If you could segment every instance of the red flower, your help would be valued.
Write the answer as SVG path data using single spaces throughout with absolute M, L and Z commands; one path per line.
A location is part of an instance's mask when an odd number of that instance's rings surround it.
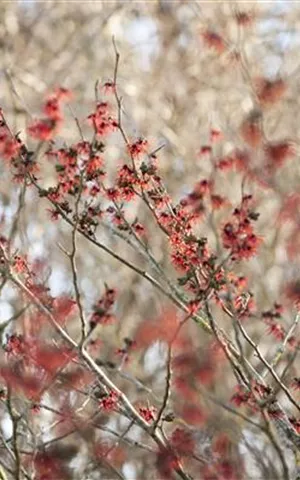
M 296 219 L 298 215 L 300 208 L 300 193 L 296 192 L 295 192 L 291 194 L 285 199 L 279 215 L 279 221 L 292 221 Z
M 296 431 L 299 435 L 300 433 L 300 419 L 296 419 L 295 417 L 289 417 L 289 420 L 293 427 Z
M 260 122 L 261 116 L 260 112 L 253 111 L 249 116 L 241 125 L 241 134 L 246 143 L 248 143 L 251 147 L 255 148 L 261 143 L 262 139 L 262 134 Z
M 61 461 L 56 454 L 53 454 L 45 452 L 40 452 L 35 454 L 33 459 L 33 463 L 36 473 L 35 477 L 39 480 L 52 480 L 55 478 L 61 478 L 61 479 L 65 478 L 66 472 L 63 466 Z
M 31 124 L 28 128 L 28 131 L 29 135 L 36 139 L 44 141 L 51 140 L 53 137 L 57 126 L 56 122 L 50 119 L 43 119 L 41 120 L 37 120 Z
M 300 390 L 300 377 L 294 377 L 293 381 L 292 382 L 292 387 L 297 390 Z
M 218 210 L 227 204 L 228 202 L 225 198 L 219 195 L 211 195 L 211 199 L 212 207 L 214 210 Z
M 194 426 L 198 426 L 203 425 L 206 419 L 206 416 L 202 409 L 197 405 L 189 404 L 191 405 L 185 405 L 182 410 L 181 413 L 182 418 L 188 423 Z
M 67 365 L 74 359 L 75 355 L 74 351 L 67 348 L 58 348 L 47 345 L 42 346 L 32 345 L 28 352 L 30 358 L 36 365 L 44 370 L 51 375 L 55 374 L 59 369 Z
M 202 155 L 208 154 L 212 152 L 212 147 L 209 145 L 203 145 L 200 150 L 199 154 Z
M 280 78 L 276 80 L 272 81 L 268 80 L 264 78 L 258 78 L 256 84 L 257 96 L 260 102 L 264 106 L 268 106 L 272 105 L 276 102 L 282 97 L 285 92 L 287 88 L 286 83 Z
M 249 401 L 251 397 L 251 393 L 248 391 L 243 387 L 239 385 L 236 388 L 236 392 L 231 398 L 231 402 L 237 406 L 238 407 L 239 407 L 244 404 L 247 404 Z
M 118 123 L 114 118 L 110 116 L 110 108 L 107 102 L 101 102 L 97 104 L 96 111 L 87 117 L 88 122 L 93 126 L 95 131 L 97 135 L 102 136 L 107 135 L 113 131 L 118 127 Z
M 109 412 L 115 409 L 119 399 L 119 394 L 116 392 L 112 390 L 109 394 L 102 399 L 101 400 L 98 405 L 106 411 Z
M 275 338 L 279 340 L 283 340 L 285 336 L 285 332 L 282 326 L 277 323 L 273 322 L 269 322 L 269 328 L 268 333 L 272 334 Z
M 14 270 L 18 273 L 23 273 L 27 271 L 27 267 L 26 260 L 19 255 L 15 255 L 13 265 Z
M 7 160 L 11 160 L 19 155 L 22 147 L 22 143 L 19 139 L 12 136 L 9 130 L 4 122 L 0 122 L 0 154 L 3 158 Z
M 70 90 L 66 88 L 62 87 L 57 87 L 54 92 L 54 94 L 59 101 L 67 101 L 72 99 L 73 97 L 73 92 Z
M 5 347 L 5 350 L 8 354 L 13 355 L 18 355 L 23 354 L 24 350 L 24 340 L 22 336 L 14 334 L 8 337 Z
M 62 120 L 62 114 L 58 100 L 56 97 L 53 97 L 48 99 L 44 105 L 43 110 L 46 116 L 50 119 L 54 121 L 58 121 Z
M 129 152 L 132 157 L 137 157 L 141 154 L 143 154 L 147 152 L 148 146 L 148 141 L 140 138 L 135 142 L 131 144 L 127 145 L 129 146 L 127 147 Z
M 104 92 L 104 94 L 112 94 L 116 92 L 116 86 L 115 84 L 112 80 L 108 80 L 110 81 L 106 81 L 103 85 L 102 88 Z
M 280 419 L 284 417 L 284 413 L 280 408 L 275 405 L 270 405 L 268 409 L 268 413 L 271 418 L 277 420 L 275 419 Z
M 259 216 L 259 214 L 251 209 L 252 195 L 245 195 L 242 200 L 241 207 L 234 210 L 232 215 L 233 217 L 232 221 L 227 222 L 223 228 L 222 233 L 223 247 L 231 250 L 233 260 L 248 259 L 257 253 L 258 248 L 263 240 L 254 233 L 253 222 L 257 220 Z
M 144 226 L 140 223 L 136 222 L 133 226 L 134 231 L 139 235 L 141 235 L 145 234 L 145 230 Z
M 37 401 L 39 400 L 41 392 L 43 389 L 43 378 L 39 378 L 39 376 L 32 374 L 28 374 L 19 371 L 15 371 L 15 369 L 6 367 L 2 367 L 0 370 L 0 375 L 8 385 L 11 388 L 17 392 L 21 392 L 29 399 Z
M 216 129 L 211 129 L 210 134 L 210 140 L 211 142 L 215 142 L 223 138 L 221 137 L 223 136 L 221 131 Z
M 155 415 L 156 409 L 153 407 L 140 407 L 139 410 L 140 415 L 149 423 L 153 421 L 155 419 Z
M 120 192 L 115 188 L 109 188 L 106 190 L 106 194 L 108 198 L 109 199 L 113 201 L 118 200 L 120 196 Z
M 97 155 L 92 155 L 88 160 L 86 164 L 86 171 L 88 175 L 99 174 L 104 163 L 103 158 Z
M 71 314 L 75 311 L 77 306 L 76 301 L 66 296 L 61 295 L 63 296 L 57 297 L 55 298 L 53 304 L 53 312 L 55 316 L 57 321 L 61 321 L 65 322 Z
M 195 447 L 195 441 L 193 437 L 192 433 L 187 430 L 181 429 L 182 428 L 177 428 L 176 430 L 172 432 L 171 441 L 172 442 L 170 442 L 172 446 L 176 451 L 179 456 L 183 456 L 192 455 L 194 451 Z
M 268 143 L 265 148 L 269 168 L 275 168 L 280 167 L 284 164 L 288 157 L 295 155 L 295 150 L 290 141 L 283 141 L 275 143 Z
M 285 293 L 287 297 L 290 301 L 294 302 L 297 308 L 300 308 L 300 279 L 294 280 L 296 281 L 291 282 L 286 286 Z
M 203 40 L 206 45 L 211 48 L 215 49 L 218 53 L 222 53 L 225 49 L 225 45 L 224 41 L 221 36 L 216 33 L 212 31 L 207 31 L 202 34 L 202 36 Z
M 91 318 L 90 323 L 90 327 L 93 328 L 98 324 L 106 325 L 114 322 L 115 318 L 111 311 L 115 301 L 116 295 L 116 290 L 106 286 L 105 293 L 100 299 L 94 307 L 94 311 Z
M 235 160 L 233 156 L 227 156 L 219 160 L 216 166 L 216 168 L 222 171 L 225 171 L 230 170 L 234 167 L 235 163 Z
M 179 460 L 172 450 L 171 448 L 166 448 L 162 447 L 157 454 L 156 465 L 157 468 L 160 475 L 160 479 L 168 479 L 172 478 L 172 475 L 175 469 L 179 468 Z

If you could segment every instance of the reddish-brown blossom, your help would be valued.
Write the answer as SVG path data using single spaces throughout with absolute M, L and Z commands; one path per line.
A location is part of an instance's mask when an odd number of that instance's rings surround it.
M 104 164 L 104 162 L 103 158 L 98 155 L 93 155 L 87 160 L 86 165 L 86 171 L 89 176 L 98 175 L 100 174 L 103 175 L 102 168 Z
M 140 185 L 140 181 L 137 175 L 132 168 L 127 165 L 123 165 L 118 171 L 117 184 L 118 191 L 119 191 L 121 196 L 129 202 L 136 194 L 136 188 Z
M 202 34 L 202 38 L 204 42 L 204 44 L 211 48 L 215 49 L 217 52 L 221 54 L 225 49 L 225 43 L 221 36 L 218 34 L 212 31 L 207 30 L 207 31 Z
M 137 222 L 135 222 L 132 226 L 135 232 L 139 235 L 144 235 L 145 233 L 145 228 L 141 223 Z
M 6 160 L 11 160 L 19 155 L 22 149 L 22 143 L 17 137 L 13 137 L 6 124 L 3 120 L 0 123 L 0 155 Z
M 119 398 L 119 394 L 115 391 L 111 390 L 110 393 L 100 400 L 99 405 L 102 408 L 107 412 L 109 412 L 115 409 L 117 405 Z
M 37 120 L 31 124 L 28 128 L 28 132 L 30 136 L 34 138 L 39 140 L 46 141 L 51 140 L 54 136 L 56 132 L 57 124 L 56 122 L 50 119 L 40 119 L 42 120 Z
M 25 346 L 24 345 L 24 341 L 23 336 L 15 334 L 11 334 L 7 339 L 6 345 L 5 346 L 5 350 L 9 355 L 16 356 L 21 355 L 24 351 Z
M 262 141 L 263 137 L 261 127 L 261 113 L 254 111 L 244 120 L 241 126 L 241 133 L 242 137 L 247 144 L 254 148 L 258 146 Z
M 31 406 L 31 411 L 36 414 L 40 413 L 41 408 L 39 404 L 35 403 Z
M 46 372 L 51 375 L 55 374 L 58 370 L 67 365 L 74 359 L 76 355 L 75 352 L 67 348 L 61 347 L 59 350 L 58 348 L 46 345 L 32 345 L 28 353 L 30 360 L 34 362 L 38 367 L 43 369 Z
M 224 225 L 222 232 L 223 247 L 231 250 L 232 258 L 237 260 L 248 259 L 256 254 L 259 247 L 263 240 L 255 234 L 252 223 L 257 220 L 259 214 L 252 210 L 249 206 L 253 197 L 245 195 L 242 200 L 241 208 L 236 208 L 233 212 L 233 220 Z
M 148 144 L 149 145 L 147 140 L 140 138 L 138 140 L 128 145 L 127 148 L 130 155 L 135 158 L 135 157 L 139 157 L 137 156 L 147 153 L 148 148 Z
M 285 331 L 283 327 L 279 324 L 273 321 L 269 322 L 268 323 L 268 333 L 273 335 L 277 340 L 283 340 L 285 336 Z
M 264 106 L 270 106 L 272 105 L 282 98 L 287 88 L 286 84 L 283 79 L 279 78 L 273 81 L 264 78 L 260 78 L 256 80 L 256 86 L 257 96 L 260 102 Z
M 71 98 L 71 92 L 68 90 L 60 87 L 55 90 L 55 92 L 47 97 L 45 102 L 43 106 L 43 112 L 46 117 L 35 121 L 29 126 L 28 131 L 29 135 L 36 139 L 40 140 L 45 141 L 51 140 L 57 132 L 58 127 L 61 125 L 63 118 L 60 102 L 67 100 Z
M 71 314 L 76 310 L 76 305 L 77 307 L 76 301 L 66 296 L 61 296 L 54 299 L 52 309 L 53 307 L 53 313 L 55 316 L 56 321 L 61 322 L 66 322 L 66 321 Z
M 293 302 L 298 309 L 300 308 L 300 278 L 296 280 L 291 282 L 286 285 L 285 292 L 286 296 L 289 300 Z
M 217 129 L 211 129 L 210 132 L 210 141 L 213 143 L 218 141 L 222 139 L 223 135 L 221 131 Z
M 218 210 L 228 204 L 228 200 L 224 197 L 219 195 L 212 194 L 210 198 L 212 199 L 211 200 L 212 207 L 214 210 Z
M 149 423 L 153 421 L 155 418 L 156 409 L 153 407 L 140 407 L 139 410 L 140 415 Z
M 27 270 L 28 269 L 26 259 L 22 257 L 19 255 L 15 255 L 14 258 L 13 264 L 13 268 L 16 273 L 25 273 Z
M 237 386 L 236 387 L 236 391 L 232 397 L 231 398 L 231 402 L 238 407 L 240 407 L 240 406 L 248 403 L 251 398 L 251 392 L 247 390 L 243 387 L 239 385 Z
M 111 187 L 111 188 L 106 189 L 106 195 L 109 200 L 115 201 L 119 199 L 120 197 L 120 191 L 115 188 Z
M 102 87 L 101 87 L 104 93 L 104 94 L 108 95 L 109 94 L 114 94 L 116 91 L 116 87 L 115 83 L 111 80 L 109 80 L 105 82 Z
M 114 305 L 116 297 L 116 290 L 106 286 L 104 295 L 102 296 L 94 307 L 94 310 L 90 322 L 90 326 L 92 330 L 98 324 L 106 325 L 115 322 L 115 318 L 111 311 Z
M 250 161 L 250 157 L 248 152 L 237 149 L 230 154 L 219 160 L 215 167 L 219 169 L 219 170 L 226 171 L 235 168 L 236 170 L 244 172 L 249 170 Z
M 124 344 L 123 348 L 118 348 L 115 353 L 117 355 L 122 358 L 122 361 L 128 363 L 129 359 L 129 355 L 131 351 L 135 349 L 137 345 L 135 340 L 130 339 L 132 338 L 125 337 L 124 340 Z
M 245 12 L 237 12 L 235 16 L 236 20 L 238 24 L 244 27 L 246 27 L 250 26 L 253 22 L 254 17 L 252 13 L 250 13 L 243 11 Z
M 204 145 L 200 148 L 199 155 L 201 155 L 210 154 L 212 151 L 212 147 L 209 145 Z
M 184 372 L 182 375 L 177 376 L 173 378 L 173 384 L 175 389 L 179 392 L 182 399 L 186 399 L 190 402 L 192 401 L 197 402 L 199 395 L 196 391 L 194 387 L 186 376 Z
M 268 397 L 272 392 L 272 388 L 267 385 L 265 385 L 261 383 L 258 381 L 254 380 L 253 382 L 252 380 L 252 388 L 259 396 L 263 398 Z
M 300 377 L 294 377 L 292 383 L 292 387 L 297 390 L 300 390 Z
M 229 459 L 225 459 L 227 460 L 222 460 L 217 463 L 217 465 L 216 469 L 218 473 L 218 478 L 220 479 L 233 480 L 239 480 L 241 477 L 242 472 L 243 474 L 243 466 L 241 462 L 239 461 L 238 465 L 233 462 Z
M 185 429 L 179 428 L 178 428 L 172 432 L 171 438 L 171 442 L 170 442 L 173 448 L 176 452 L 179 457 L 184 456 L 189 456 L 193 454 L 195 447 L 195 440 L 191 432 Z
M 58 87 L 54 90 L 54 94 L 58 100 L 59 101 L 63 101 L 65 102 L 70 100 L 73 99 L 74 95 L 72 91 L 66 88 L 62 87 Z
M 93 453 L 95 457 L 99 460 L 103 459 L 105 463 L 108 459 L 110 463 L 114 465 L 114 467 L 118 466 L 120 467 L 126 460 L 126 455 L 124 450 L 122 446 L 115 445 L 102 440 L 93 445 Z
M 300 434 L 300 421 L 299 417 L 298 419 L 292 416 L 291 417 L 290 415 L 289 420 L 293 427 L 296 431 L 298 434 L 299 436 Z
M 269 143 L 265 146 L 265 150 L 268 163 L 267 166 L 268 168 L 273 169 L 279 168 L 284 165 L 287 159 L 295 155 L 295 149 L 290 141 L 281 141 L 279 142 Z
M 278 406 L 271 404 L 268 408 L 268 412 L 269 416 L 273 419 L 280 419 L 284 418 L 284 413 Z
M 222 433 L 218 434 L 216 438 L 214 440 L 212 446 L 213 451 L 218 454 L 219 457 L 227 457 L 230 453 L 231 441 L 228 435 L 227 434 L 222 432 Z
M 54 121 L 54 122 L 63 120 L 62 119 L 62 113 L 59 102 L 57 97 L 53 96 L 47 100 L 43 107 L 43 111 L 46 116 L 50 119 Z
M 44 378 L 42 376 L 31 374 L 24 372 L 8 367 L 2 367 L 0 370 L 0 376 L 6 383 L 14 392 L 21 392 L 26 398 L 31 399 L 35 401 L 39 400 L 41 392 L 43 388 L 43 382 Z
M 33 455 L 33 464 L 35 471 L 35 476 L 36 480 L 53 480 L 54 478 L 58 478 L 62 479 L 66 478 L 67 473 L 56 453 L 51 454 L 47 452 L 39 452 Z
M 233 156 L 229 156 L 229 155 L 225 157 L 221 159 L 220 159 L 216 165 L 216 168 L 222 171 L 224 171 L 231 170 L 235 165 L 235 160 Z
M 195 426 L 200 426 L 204 424 L 207 418 L 207 416 L 203 410 L 203 408 L 198 405 L 194 404 L 185 404 L 181 411 L 181 417 L 189 424 Z
M 171 448 L 161 447 L 157 454 L 156 461 L 156 466 L 159 473 L 161 479 L 170 479 L 175 470 L 179 467 L 179 460 Z
M 110 114 L 110 105 L 106 102 L 99 102 L 96 107 L 96 111 L 91 114 L 87 117 L 88 122 L 94 127 L 95 133 L 99 136 L 105 136 L 109 134 L 118 128 L 118 122 Z
M 299 215 L 300 209 L 300 193 L 296 192 L 293 193 L 289 195 L 283 200 L 283 204 L 280 211 L 279 218 L 279 222 L 284 221 L 293 221 L 297 220 Z
M 217 372 L 218 368 L 218 364 L 216 364 L 215 360 L 211 355 L 211 359 L 208 352 L 207 354 L 207 358 L 200 362 L 199 368 L 197 370 L 195 374 L 195 379 L 202 385 L 208 385 L 206 386 L 212 385 L 216 377 Z
M 151 343 L 158 340 L 168 342 L 170 342 L 173 338 L 178 326 L 178 319 L 176 314 L 176 310 L 172 308 L 168 310 L 163 311 L 161 315 L 152 320 L 147 319 L 141 323 L 137 330 L 135 337 L 137 344 L 138 348 L 139 348 L 151 345 Z

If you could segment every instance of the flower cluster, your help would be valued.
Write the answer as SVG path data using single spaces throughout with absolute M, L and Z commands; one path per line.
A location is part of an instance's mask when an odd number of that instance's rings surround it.
M 257 96 L 262 106 L 272 106 L 276 102 L 280 100 L 286 91 L 287 87 L 286 83 L 280 78 L 272 81 L 268 79 L 264 78 L 258 78 L 256 81 L 256 90 Z
M 64 88 L 59 87 L 51 94 L 47 96 L 45 102 L 43 106 L 43 112 L 45 115 L 45 117 L 37 120 L 32 123 L 28 128 L 28 132 L 31 137 L 43 141 L 48 141 L 52 139 L 57 132 L 63 120 L 62 103 L 71 99 L 73 94 L 68 90 Z
M 217 33 L 213 31 L 207 30 L 202 34 L 202 38 L 205 45 L 213 49 L 218 53 L 220 54 L 224 52 L 226 45 L 224 39 Z
M 108 395 L 107 395 L 103 398 L 100 400 L 99 405 L 104 410 L 107 412 L 109 412 L 115 409 L 117 405 L 119 398 L 119 394 L 115 391 L 111 390 Z
M 116 119 L 111 115 L 111 110 L 110 105 L 106 102 L 99 102 L 96 107 L 96 110 L 87 117 L 88 121 L 93 127 L 95 132 L 98 137 L 103 137 L 114 131 L 118 128 L 118 123 Z
M 139 407 L 139 412 L 142 417 L 149 423 L 155 420 L 155 416 L 156 410 L 154 407 Z
M 262 241 L 254 232 L 253 221 L 256 221 L 259 215 L 250 207 L 252 202 L 252 195 L 245 195 L 242 200 L 241 207 L 234 210 L 233 215 L 233 219 L 225 224 L 223 228 L 222 235 L 223 244 L 224 248 L 229 249 L 231 253 L 231 259 L 234 260 L 248 259 L 255 255 Z
M 102 296 L 94 307 L 93 313 L 90 320 L 90 328 L 93 329 L 95 328 L 97 324 L 102 324 L 106 325 L 114 322 L 115 318 L 111 312 L 115 302 L 116 298 L 116 290 L 109 288 L 106 285 L 104 295 Z

